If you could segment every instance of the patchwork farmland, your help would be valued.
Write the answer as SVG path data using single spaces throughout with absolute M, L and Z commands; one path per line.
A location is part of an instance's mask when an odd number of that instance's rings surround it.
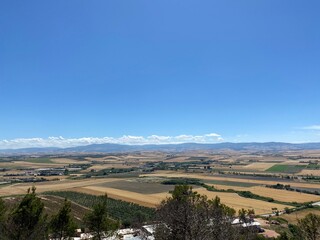
M 0 162 L 0 167 L 4 168 L 0 175 L 1 180 L 0 191 L 0 196 L 5 197 L 23 195 L 29 187 L 36 186 L 38 194 L 43 194 L 47 192 L 59 192 L 63 191 L 97 195 L 95 196 L 107 194 L 112 198 L 134 203 L 142 206 L 154 208 L 158 206 L 162 200 L 170 196 L 170 191 L 174 190 L 174 184 L 180 182 L 190 183 L 197 192 L 205 195 L 209 198 L 220 197 L 223 203 L 238 210 L 242 208 L 255 210 L 256 214 L 272 214 L 275 210 L 280 211 L 291 209 L 311 203 L 320 201 L 319 168 L 320 152 L 310 152 L 306 151 L 294 153 L 270 153 L 258 154 L 253 152 L 224 151 L 210 152 L 198 151 L 181 153 L 146 152 L 111 154 L 88 154 L 34 156 L 3 157 Z M 278 188 L 284 186 L 282 190 Z

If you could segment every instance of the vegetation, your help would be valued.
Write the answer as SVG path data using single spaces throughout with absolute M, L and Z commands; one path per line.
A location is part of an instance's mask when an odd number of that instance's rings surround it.
M 290 173 L 295 173 L 300 172 L 303 168 L 307 167 L 303 165 L 287 165 L 277 164 L 273 166 L 266 170 L 268 172 L 273 172 Z
M 115 230 L 119 228 L 119 222 L 113 220 L 109 218 L 107 209 L 108 207 L 108 200 L 106 195 L 101 201 L 94 205 L 93 206 L 93 211 L 88 213 L 85 217 L 85 222 L 89 229 L 93 234 L 95 239 L 101 240 L 102 238 L 113 235 Z
M 157 210 L 157 217 L 162 224 L 159 225 L 156 230 L 156 239 L 188 240 L 199 239 L 235 239 L 235 232 L 231 225 L 231 220 L 236 211 L 220 203 L 220 199 L 208 200 L 206 196 L 199 195 L 197 192 L 192 191 L 192 187 L 185 185 L 180 185 L 175 187 L 171 197 L 168 198 L 161 203 Z
M 313 191 L 304 189 L 293 188 L 289 185 L 285 185 L 278 183 L 274 185 L 266 185 L 266 187 L 277 189 L 285 190 L 289 191 L 293 191 L 305 193 L 309 194 L 320 195 L 320 192 L 316 190 Z
M 59 192 L 47 192 L 44 194 L 50 195 L 59 196 L 70 200 L 81 205 L 86 207 L 91 208 L 98 203 L 106 201 L 108 213 L 111 218 L 117 220 L 121 221 L 122 225 L 129 226 L 133 225 L 136 221 L 137 217 L 136 216 L 141 214 L 145 216 L 145 220 L 148 221 L 153 220 L 155 211 L 151 208 L 144 207 L 136 204 L 110 198 L 105 199 L 104 197 L 98 196 L 82 193 L 67 191 L 63 191 Z
M 77 227 L 74 220 L 72 215 L 71 214 L 71 202 L 66 199 L 65 198 L 64 204 L 57 214 L 53 216 L 50 222 L 50 228 L 52 233 L 52 237 L 59 239 L 65 239 L 65 238 L 74 236 L 75 231 Z
M 309 163 L 306 168 L 309 169 L 315 170 L 320 169 L 320 164 L 314 163 Z
M 233 226 L 231 223 L 235 216 L 235 210 L 221 203 L 218 197 L 212 200 L 207 199 L 206 195 L 201 195 L 191 189 L 192 187 L 185 185 L 177 185 L 172 193 L 172 196 L 163 201 L 157 209 L 157 219 L 161 222 L 156 229 L 155 236 L 156 239 L 183 240 L 211 239 L 216 240 L 241 239 L 264 239 L 264 237 L 258 237 L 256 228 L 244 228 L 237 226 Z M 242 210 L 238 212 L 242 222 L 247 222 L 251 221 L 250 216 L 254 214 L 253 210 Z
M 0 235 L 4 234 L 5 232 L 5 215 L 7 210 L 4 202 L 2 198 L 0 198 Z
M 298 226 L 300 229 L 302 233 L 302 234 L 306 240 L 316 240 L 320 238 L 320 216 L 315 214 L 309 213 L 306 217 L 298 221 Z
M 236 215 L 235 210 L 221 203 L 218 197 L 211 200 L 205 196 L 193 191 L 191 186 L 185 185 L 177 185 L 172 192 L 172 196 L 162 201 L 155 212 L 151 209 L 141 207 L 137 205 L 111 199 L 104 196 L 96 196 L 72 192 L 51 192 L 50 194 L 61 196 L 66 195 L 79 203 L 93 209 L 84 216 L 84 226 L 94 235 L 94 239 L 103 239 L 114 234 L 121 224 L 127 228 L 122 219 L 131 220 L 131 226 L 138 227 L 146 221 L 157 221 L 155 236 L 156 240 L 173 239 L 178 240 L 205 239 L 222 240 L 241 239 L 251 240 L 266 239 L 262 236 L 257 234 L 257 229 L 252 227 L 245 228 L 230 224 Z M 40 240 L 49 238 L 60 239 L 67 239 L 74 236 L 76 226 L 71 208 L 71 202 L 65 199 L 60 209 L 50 217 L 44 213 L 44 205 L 42 201 L 36 194 L 36 190 L 33 186 L 15 207 L 11 209 L 0 198 L 0 240 L 17 239 L 21 240 L 30 239 Z M 298 239 L 315 240 L 320 239 L 320 216 L 310 213 L 298 221 L 297 225 L 289 224 L 287 231 L 282 233 L 277 239 L 298 240 Z M 251 209 L 241 209 L 238 214 L 239 220 L 244 223 L 250 223 L 253 219 L 255 212 Z M 121 207 L 128 215 L 122 215 L 120 219 L 112 216 L 111 212 L 115 213 L 121 211 Z M 286 220 L 279 217 L 275 219 L 283 224 L 287 224 Z
M 81 176 L 72 179 L 80 179 L 96 177 L 96 178 L 112 176 L 113 177 L 121 177 L 122 174 L 125 174 L 125 178 L 126 177 L 130 176 L 127 174 L 134 174 L 133 176 L 139 176 L 139 174 L 135 174 L 133 173 L 138 169 L 136 168 L 107 168 L 109 169 L 104 169 L 97 171 L 95 171 L 93 170 Z
M 210 186 L 204 183 L 200 180 L 199 179 L 187 178 L 171 178 L 171 179 L 163 181 L 162 184 L 173 185 L 194 185 L 201 186 L 205 188 L 209 191 L 218 192 L 227 192 L 236 193 L 240 196 L 245 198 L 249 198 L 268 202 L 274 202 L 276 203 L 289 205 L 298 207 L 299 206 L 304 205 L 294 202 L 288 202 L 278 201 L 270 197 L 260 196 L 262 195 L 255 194 L 249 191 L 243 191 L 231 189 L 226 189 L 228 190 L 222 189 L 218 189 L 213 186 Z
M 165 185 L 196 185 L 200 186 L 204 184 L 198 179 L 188 178 L 173 178 L 171 179 L 160 182 Z
M 27 193 L 20 203 L 9 215 L 6 226 L 6 232 L 2 235 L 8 236 L 8 239 L 16 240 L 27 239 L 44 239 L 47 234 L 47 223 L 46 225 L 47 218 L 44 214 L 44 205 L 41 201 L 41 199 L 37 197 L 35 191 L 35 186 L 30 190 L 29 188 Z
M 22 198 L 21 202 L 8 213 L 7 212 L 7 208 L 3 200 L 0 198 L 0 240 L 27 240 L 31 239 L 40 240 L 51 238 L 56 239 L 69 239 L 69 237 L 74 237 L 74 234 L 77 227 L 74 220 L 71 210 L 71 202 L 65 199 L 64 203 L 57 213 L 50 218 L 44 213 L 44 205 L 40 198 L 36 196 L 35 187 L 28 190 L 27 194 Z M 111 226 L 110 229 L 116 230 L 119 226 L 118 222 L 110 219 L 107 213 L 107 201 L 102 201 L 93 206 L 93 211 L 86 215 L 85 219 L 88 228 L 94 232 L 96 232 L 97 226 L 101 227 L 101 231 L 105 231 L 107 226 Z

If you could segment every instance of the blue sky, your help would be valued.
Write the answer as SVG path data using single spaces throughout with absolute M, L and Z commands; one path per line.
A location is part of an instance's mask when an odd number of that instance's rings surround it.
M 9 147 L 3 143 L 11 140 L 10 147 L 21 147 L 16 141 L 23 139 L 32 145 L 39 145 L 36 139 L 52 146 L 51 137 L 67 139 L 109 139 L 114 142 L 132 143 L 118 140 L 138 136 L 148 143 L 151 135 L 170 137 L 174 143 L 181 136 L 189 136 L 186 142 L 202 135 L 201 142 L 230 141 L 238 142 L 255 141 L 274 141 L 303 142 L 320 141 L 320 30 L 319 1 L 272 0 L 228 1 L 177 1 L 173 0 L 101 1 L 62 0 L 52 1 L 21 1 L 3 0 L 0 4 L 0 141 L 0 147 Z

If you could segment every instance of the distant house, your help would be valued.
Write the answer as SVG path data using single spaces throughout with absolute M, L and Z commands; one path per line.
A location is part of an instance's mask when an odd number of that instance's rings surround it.
M 244 222 L 238 218 L 236 218 L 236 219 L 232 221 L 232 225 L 236 226 L 240 226 L 244 228 L 253 227 L 253 228 L 257 228 L 259 231 L 261 228 L 261 224 L 257 221 L 253 219 L 247 219 L 249 220 Z

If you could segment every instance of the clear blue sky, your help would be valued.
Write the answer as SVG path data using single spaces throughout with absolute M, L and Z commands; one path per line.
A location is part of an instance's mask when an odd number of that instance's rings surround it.
M 149 136 L 154 134 L 162 136 L 175 136 L 184 134 L 199 135 L 216 132 L 226 141 L 320 141 L 320 1 L 271 0 L 231 1 L 148 0 L 126 1 L 121 0 L 105 1 L 58 0 L 52 1 L 23 1 L 1 0 L 0 8 L 0 139 L 6 139 L 60 136 L 67 138 L 94 137 Z

